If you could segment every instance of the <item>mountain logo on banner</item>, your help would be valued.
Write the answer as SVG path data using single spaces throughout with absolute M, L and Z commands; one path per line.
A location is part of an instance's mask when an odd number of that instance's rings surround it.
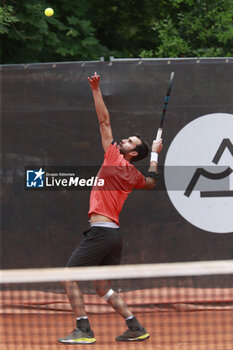
M 228 233 L 233 232 L 233 217 L 232 213 L 233 203 L 233 115 L 225 113 L 215 113 L 202 116 L 194 120 L 181 129 L 172 142 L 167 153 L 165 163 L 165 181 L 166 187 L 169 197 L 177 211 L 189 222 L 200 229 L 211 232 L 220 233 Z
M 222 179 L 226 177 L 230 176 L 233 171 L 230 166 L 225 170 L 219 173 L 214 173 L 206 171 L 202 166 L 201 168 L 197 168 L 184 194 L 189 197 L 197 184 L 200 177 L 203 176 L 211 180 L 215 180 Z M 223 139 L 223 140 L 216 153 L 212 161 L 213 163 L 218 164 L 219 161 L 225 150 L 227 148 L 233 157 L 233 145 L 230 140 L 231 139 Z M 203 197 L 222 197 L 233 196 L 233 191 L 229 190 L 221 190 L 217 191 L 200 191 L 200 196 Z

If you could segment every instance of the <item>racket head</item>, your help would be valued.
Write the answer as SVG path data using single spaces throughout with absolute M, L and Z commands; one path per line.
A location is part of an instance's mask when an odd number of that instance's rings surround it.
M 175 72 L 171 72 L 169 82 L 167 91 L 164 103 L 162 115 L 160 122 L 160 125 L 157 133 L 156 140 L 157 140 L 161 137 L 163 129 L 163 125 L 166 112 L 167 106 L 170 96 L 171 90 L 174 80 Z

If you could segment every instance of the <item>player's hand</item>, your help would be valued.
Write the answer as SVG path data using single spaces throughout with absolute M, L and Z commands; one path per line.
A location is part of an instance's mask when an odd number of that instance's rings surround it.
M 96 71 L 93 76 L 87 78 L 89 82 L 92 89 L 95 90 L 93 89 L 98 89 L 99 87 L 100 75 L 97 75 Z
M 161 152 L 163 147 L 162 140 L 162 139 L 157 140 L 159 141 L 154 140 L 152 144 L 152 149 L 151 147 L 152 152 L 160 153 Z

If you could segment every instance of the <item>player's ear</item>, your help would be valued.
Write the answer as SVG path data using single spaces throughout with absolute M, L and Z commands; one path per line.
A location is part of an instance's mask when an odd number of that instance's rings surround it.
M 137 151 L 133 151 L 129 152 L 129 155 L 133 157 L 135 157 L 139 154 L 138 153 Z

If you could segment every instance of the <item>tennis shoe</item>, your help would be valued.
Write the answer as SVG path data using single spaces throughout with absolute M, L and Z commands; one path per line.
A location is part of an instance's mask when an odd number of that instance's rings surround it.
M 75 328 L 71 333 L 71 334 L 63 338 L 59 338 L 58 341 L 62 343 L 71 344 L 91 344 L 96 342 L 96 339 L 94 338 L 94 334 L 91 330 L 87 333 L 80 330 L 81 329 Z
M 135 330 L 131 329 L 127 329 L 124 333 L 119 336 L 116 337 L 116 340 L 119 341 L 142 341 L 150 337 L 149 336 L 149 335 L 144 328 L 140 328 L 142 329 Z

